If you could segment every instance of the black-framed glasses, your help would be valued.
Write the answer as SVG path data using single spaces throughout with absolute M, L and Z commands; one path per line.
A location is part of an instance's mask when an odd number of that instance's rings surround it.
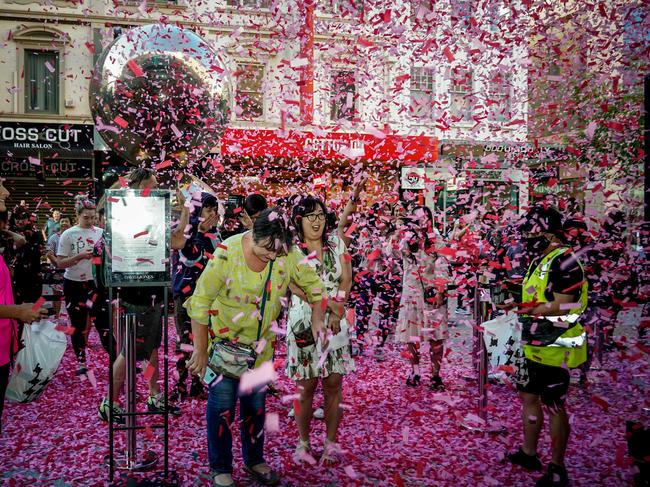
M 317 214 L 311 214 L 305 215 L 305 217 L 308 221 L 312 223 L 316 221 L 324 221 L 325 219 L 325 214 L 323 213 L 319 213 Z

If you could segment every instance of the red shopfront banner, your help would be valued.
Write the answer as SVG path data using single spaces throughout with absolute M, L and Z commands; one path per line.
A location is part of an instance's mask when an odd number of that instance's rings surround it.
M 282 131 L 227 128 L 221 140 L 221 154 L 225 156 L 232 155 L 247 157 L 280 157 L 304 159 L 345 159 L 375 161 L 400 161 L 407 165 L 423 162 L 435 162 L 438 157 L 438 141 L 434 137 L 420 136 L 386 135 L 379 131 L 375 134 L 363 133 L 314 132 L 302 131 Z

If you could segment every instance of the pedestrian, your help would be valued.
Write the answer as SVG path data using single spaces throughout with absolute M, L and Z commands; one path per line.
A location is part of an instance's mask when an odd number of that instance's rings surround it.
M 352 268 L 346 246 L 334 226 L 328 223 L 327 211 L 323 201 L 307 195 L 293 208 L 293 221 L 298 237 L 297 242 L 309 264 L 319 274 L 328 296 L 325 325 L 331 335 L 326 342 L 313 339 L 312 308 L 306 294 L 298 286 L 290 285 L 292 292 L 287 331 L 287 349 L 286 372 L 288 377 L 297 383 L 300 393 L 299 407 L 295 413 L 299 434 L 299 441 L 295 451 L 297 461 L 304 461 L 306 453 L 311 455 L 310 432 L 314 395 L 320 379 L 322 383 L 325 401 L 324 416 L 326 427 L 326 436 L 321 463 L 328 464 L 335 462 L 337 453 L 336 438 L 342 414 L 340 407 L 343 378 L 354 370 L 349 337 L 349 325 L 344 312 L 352 282 Z
M 59 210 L 53 210 L 50 217 L 48 217 L 42 232 L 44 240 L 48 241 L 51 235 L 62 232 L 61 227 L 61 222 L 60 222 L 62 215 Z
M 188 372 L 186 363 L 190 355 L 189 351 L 183 349 L 182 345 L 192 346 L 191 321 L 183 304 L 193 293 L 198 279 L 207 265 L 221 239 L 218 229 L 219 221 L 219 203 L 214 195 L 204 192 L 198 194 L 198 202 L 192 198 L 186 203 L 182 200 L 182 210 L 177 228 L 172 234 L 171 242 L 174 249 L 172 291 L 173 295 L 177 336 L 176 348 L 178 379 L 170 398 L 173 403 L 188 396 L 187 384 Z M 198 376 L 192 376 L 189 397 L 201 397 L 206 389 Z
M 218 248 L 198 281 L 193 295 L 186 301 L 185 306 L 192 321 L 194 347 L 188 366 L 191 373 L 204 378 L 209 363 L 222 376 L 210 385 L 207 407 L 208 455 L 214 486 L 235 486 L 232 478 L 233 466 L 231 424 L 234 420 L 236 401 L 239 396 L 244 469 L 263 485 L 275 485 L 280 482 L 278 474 L 264 460 L 265 387 L 239 392 L 240 378 L 247 363 L 254 373 L 273 356 L 274 335 L 270 326 L 278 317 L 289 283 L 293 282 L 304 291 L 312 308 L 312 329 L 316 340 L 323 334 L 323 284 L 312 267 L 303 262 L 307 259 L 297 248 L 291 248 L 292 237 L 284 216 L 277 207 L 263 211 L 255 221 L 253 229 L 225 240 Z M 229 361 L 228 350 L 242 359 L 237 362 Z M 208 329 L 213 338 L 208 341 Z
M 251 194 L 245 198 L 239 195 L 233 195 L 229 196 L 221 229 L 221 236 L 225 239 L 252 229 L 254 221 L 262 211 L 268 208 L 268 204 L 264 196 L 257 194 Z
M 522 284 L 522 302 L 517 304 L 517 311 L 522 317 L 522 337 L 525 359 L 523 363 L 524 373 L 520 370 L 518 376 L 529 376 L 518 384 L 522 407 L 524 438 L 523 444 L 518 450 L 507 455 L 510 462 L 530 470 L 542 470 L 542 465 L 536 449 L 543 424 L 543 405 L 549 414 L 550 422 L 552 456 L 546 472 L 537 483 L 538 487 L 568 485 L 568 476 L 564 461 L 570 433 L 569 418 L 564 404 L 570 381 L 569 369 L 578 367 L 586 361 L 587 353 L 586 334 L 579 320 L 587 307 L 588 287 L 581 264 L 571 250 L 562 240 L 562 215 L 554 208 L 548 205 L 537 205 L 528 212 L 520 228 L 526 243 L 526 250 L 532 261 Z
M 59 230 L 51 234 L 46 243 L 45 248 L 45 254 L 49 261 L 56 267 L 58 267 L 57 260 L 57 256 L 58 246 L 62 233 L 64 232 L 72 226 L 70 218 L 67 216 L 61 215 L 59 222 Z
M 406 219 L 407 228 L 404 240 L 398 243 L 399 249 L 403 256 L 403 286 L 395 338 L 397 342 L 405 344 L 411 368 L 406 380 L 407 386 L 417 386 L 421 383 L 420 358 L 420 348 L 424 341 L 428 342 L 431 362 L 431 389 L 437 391 L 444 390 L 444 385 L 440 376 L 440 372 L 444 349 L 444 342 L 448 337 L 447 287 L 450 277 L 448 264 L 444 258 L 436 253 L 435 242 L 431 240 L 433 219 L 430 209 L 425 206 L 414 206 Z
M 158 382 L 159 376 L 159 355 L 158 350 L 162 342 L 163 324 L 164 288 L 144 286 L 140 287 L 123 287 L 118 294 L 119 303 L 126 314 L 134 314 L 136 318 L 136 361 L 145 360 L 149 362 L 145 372 L 149 368 L 147 408 L 148 412 L 165 412 L 165 402 Z M 125 423 L 124 410 L 120 404 L 119 398 L 126 376 L 126 364 L 125 351 L 123 348 L 119 353 L 113 364 L 113 389 L 115 396 L 112 406 L 114 419 L 121 424 Z M 158 186 L 155 171 L 149 168 L 139 167 L 130 171 L 127 178 L 128 189 L 139 190 L 155 190 Z M 110 407 L 108 398 L 104 397 L 98 408 L 98 416 L 104 421 L 108 421 Z M 180 408 L 167 402 L 167 410 L 169 414 L 180 415 Z M 104 252 L 104 258 L 111 258 Z
M 10 229 L 25 237 L 26 243 L 15 249 L 12 265 L 13 271 L 13 287 L 16 303 L 31 302 L 36 302 L 42 295 L 43 278 L 41 260 L 44 253 L 44 242 L 42 234 L 36 225 L 36 215 L 30 213 L 26 206 L 21 205 L 16 207 L 11 216 Z
M 81 376 L 87 374 L 86 351 L 89 319 L 94 312 L 92 304 L 96 298 L 96 293 L 92 269 L 93 248 L 103 234 L 102 229 L 94 226 L 96 210 L 95 203 L 83 196 L 78 196 L 75 201 L 77 224 L 68 229 L 60 237 L 56 260 L 59 268 L 65 269 L 64 276 L 63 291 L 71 326 L 75 329 L 71 339 L 77 362 L 76 375 Z
M 48 312 L 41 307 L 34 309 L 35 303 L 14 304 L 14 299 L 10 272 L 4 258 L 4 250 L 14 244 L 14 235 L 7 233 L 8 219 L 6 200 L 10 194 L 3 184 L 3 180 L 0 177 L 0 437 L 2 433 L 2 417 L 5 397 L 14 356 L 18 350 L 19 337 L 16 321 L 29 324 L 46 316 Z

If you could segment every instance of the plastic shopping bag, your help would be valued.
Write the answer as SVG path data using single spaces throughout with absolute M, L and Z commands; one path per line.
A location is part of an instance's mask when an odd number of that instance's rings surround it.
M 511 312 L 497 317 L 481 324 L 484 331 L 483 336 L 488 354 L 490 365 L 494 368 L 501 366 L 512 365 L 514 353 L 520 348 L 521 334 L 521 327 L 517 326 L 518 320 L 516 313 Z
M 48 320 L 42 320 L 23 327 L 22 342 L 23 348 L 19 351 L 6 394 L 7 398 L 12 401 L 26 403 L 37 399 L 54 376 L 60 364 L 67 346 L 66 336 L 63 332 L 55 330 L 56 324 Z
M 517 314 L 513 312 L 508 312 L 507 314 L 499 316 L 492 320 L 487 321 L 481 324 L 484 331 L 483 337 L 488 355 L 488 359 L 493 371 L 497 373 L 500 371 L 512 376 L 516 383 L 524 384 L 528 383 L 528 374 L 525 365 L 525 359 L 523 351 L 522 336 L 522 327 Z

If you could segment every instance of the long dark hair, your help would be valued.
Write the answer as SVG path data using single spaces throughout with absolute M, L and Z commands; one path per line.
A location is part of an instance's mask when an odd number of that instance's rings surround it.
M 332 227 L 332 220 L 323 201 L 318 198 L 311 196 L 305 196 L 293 207 L 292 216 L 293 224 L 298 238 L 300 247 L 305 251 L 304 244 L 304 236 L 302 228 L 302 221 L 305 216 L 315 211 L 319 206 L 322 210 L 324 215 L 323 227 L 324 227 L 321 239 L 324 248 L 328 247 L 329 237 L 329 233 Z
M 433 245 L 429 237 L 429 233 L 433 231 L 433 215 L 430 209 L 427 206 L 419 205 L 411 207 L 411 213 L 406 220 L 408 228 L 412 231 L 414 235 L 411 239 L 408 244 L 410 252 L 413 254 L 421 249 L 428 253 L 430 253 L 433 249 Z M 420 221 L 423 219 L 417 214 L 421 212 L 424 214 L 425 222 Z

